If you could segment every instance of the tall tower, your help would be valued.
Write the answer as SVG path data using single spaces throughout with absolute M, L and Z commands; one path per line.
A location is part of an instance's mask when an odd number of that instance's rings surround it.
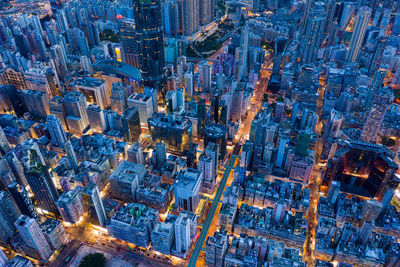
M 136 27 L 136 36 L 139 43 L 139 54 L 140 56 L 139 61 L 145 85 L 157 89 L 158 95 L 165 96 L 166 70 L 164 50 L 164 47 L 161 3 L 160 0 L 149 1 L 145 0 L 133 0 L 133 10 Z
M 347 54 L 347 60 L 351 62 L 355 62 L 357 59 L 364 40 L 364 38 L 371 14 L 371 8 L 367 7 L 361 7 L 356 16 L 354 22 L 354 27 L 350 45 L 350 48 Z
M 7 138 L 6 137 L 3 130 L 1 126 L 0 127 L 0 155 L 4 156 L 11 148 Z
M 119 18 L 118 23 L 120 35 L 120 39 L 122 50 L 122 60 L 126 63 L 132 66 L 139 68 L 139 48 L 138 43 L 135 37 L 136 33 L 136 28 L 134 19 Z
M 60 147 L 61 148 L 67 140 L 65 131 L 64 130 L 61 122 L 56 116 L 51 114 L 52 115 L 47 116 L 46 123 L 50 134 L 52 146 Z
M 107 219 L 104 207 L 98 189 L 97 185 L 93 183 L 88 183 L 88 185 L 86 186 L 82 192 L 82 195 L 83 201 L 88 211 L 90 216 L 91 222 L 95 224 L 99 224 L 101 226 L 105 226 L 106 220 Z
M 64 143 L 64 150 L 66 151 L 68 159 L 70 163 L 72 168 L 73 168 L 76 174 L 78 171 L 78 163 L 79 165 L 75 151 L 71 142 L 71 141 L 68 140 L 68 141 Z
M 305 30 L 302 43 L 301 56 L 301 63 L 310 63 L 314 61 L 317 57 L 319 48 L 320 48 L 323 40 L 323 32 L 325 21 L 325 4 L 321 3 L 322 2 L 317 2 L 311 9 L 305 25 Z
M 15 227 L 16 227 L 24 242 L 27 246 L 35 250 L 40 258 L 44 260 L 48 260 L 52 254 L 52 251 L 49 244 L 46 239 L 37 221 L 36 220 L 25 215 L 21 215 L 15 223 Z
M 393 92 L 390 88 L 386 87 L 376 93 L 373 102 L 372 107 L 369 112 L 366 123 L 365 122 L 361 136 L 362 140 L 366 142 L 376 143 L 378 134 L 380 130 L 381 126 L 387 110 L 394 98 Z
M 8 185 L 8 190 L 22 214 L 26 215 L 35 219 L 39 221 L 40 219 L 37 213 L 36 212 L 35 207 L 31 200 L 28 196 L 28 193 L 26 189 L 15 181 Z
M 18 207 L 15 202 L 11 197 L 10 193 L 6 191 L 0 191 L 0 241 L 6 242 L 13 236 L 16 231 L 15 230 L 14 222 L 17 220 L 21 213 Z
M 37 151 L 33 149 L 30 149 L 27 156 L 28 160 L 27 169 L 25 173 L 26 178 L 38 202 L 39 207 L 48 211 L 54 212 L 58 211 L 57 210 L 55 203 L 58 197 L 58 193 L 53 182 L 47 167 L 43 164 Z

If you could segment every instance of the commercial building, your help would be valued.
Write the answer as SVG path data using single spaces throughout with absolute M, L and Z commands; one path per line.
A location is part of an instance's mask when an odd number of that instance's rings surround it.
M 131 203 L 123 207 L 113 215 L 107 227 L 109 234 L 114 237 L 136 245 L 145 248 L 147 248 L 151 240 L 151 232 L 155 225 L 158 221 L 158 211 L 150 208 L 148 208 L 144 205 L 135 203 Z
M 218 145 L 220 159 L 224 159 L 226 152 L 227 138 L 227 128 L 225 125 L 213 123 L 209 123 L 211 124 L 206 125 L 204 129 L 204 147 L 207 147 L 210 142 L 214 143 Z
M 149 117 L 150 118 L 151 118 L 154 112 L 153 107 L 153 102 L 151 97 L 147 95 L 140 93 L 135 93 L 130 96 L 129 97 L 127 101 L 129 106 L 132 107 L 132 106 L 137 108 L 139 113 L 140 123 L 143 125 L 147 125 Z
M 57 201 L 56 204 L 59 211 L 63 219 L 63 221 L 69 222 L 73 224 L 77 223 L 82 215 L 85 213 L 85 207 L 82 199 L 81 190 L 83 190 L 79 187 L 76 188 L 70 191 L 64 192 Z
M 75 91 L 81 92 L 85 96 L 87 103 L 92 104 L 97 104 L 101 109 L 105 109 L 111 107 L 110 100 L 110 94 L 105 80 L 97 79 L 95 78 L 86 77 L 82 78 L 79 78 L 68 83 L 68 87 Z
M 16 227 L 15 229 L 14 223 L 18 218 L 21 214 L 19 209 L 15 202 L 12 198 L 9 192 L 5 191 L 0 191 L 0 240 L 5 244 L 11 239 L 16 232 Z
M 165 144 L 167 149 L 179 153 L 183 153 L 184 151 L 189 149 L 189 145 L 191 141 L 192 135 L 192 124 L 189 119 L 185 119 L 181 117 L 172 115 L 167 115 L 160 113 L 154 113 L 152 118 L 148 119 L 149 130 L 151 137 L 152 143 L 155 144 L 161 142 Z
M 200 192 L 202 172 L 191 168 L 187 168 L 186 171 L 181 171 L 177 176 L 174 183 L 175 203 L 177 210 L 184 210 L 188 211 L 193 212 L 195 211 L 199 203 L 200 199 L 199 190 Z
M 49 244 L 38 223 L 36 220 L 25 215 L 21 215 L 15 222 L 15 227 L 16 227 L 26 246 L 35 251 L 39 259 L 46 261 L 49 259 L 52 254 L 52 251 Z
M 52 250 L 56 250 L 60 248 L 63 244 L 65 244 L 67 240 L 67 236 L 65 232 L 65 230 L 61 222 L 61 221 L 50 218 L 47 218 L 45 222 L 40 225 L 41 228 Z
M 105 211 L 100 195 L 97 185 L 94 183 L 88 183 L 86 187 L 83 190 L 81 194 L 82 194 L 83 202 L 85 206 L 89 213 L 90 219 L 93 224 L 97 224 L 104 227 L 106 223 L 106 215 Z
M 121 161 L 113 172 L 110 177 L 110 188 L 112 196 L 117 199 L 121 200 L 125 202 L 131 202 L 135 200 L 135 192 L 136 190 L 142 182 L 146 171 L 144 166 L 136 163 L 125 161 Z

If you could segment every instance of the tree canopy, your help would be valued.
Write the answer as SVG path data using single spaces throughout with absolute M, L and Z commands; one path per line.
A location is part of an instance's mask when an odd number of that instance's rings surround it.
M 82 259 L 82 260 L 79 265 L 79 267 L 105 267 L 107 259 L 105 257 L 102 253 L 92 253 L 87 255 Z

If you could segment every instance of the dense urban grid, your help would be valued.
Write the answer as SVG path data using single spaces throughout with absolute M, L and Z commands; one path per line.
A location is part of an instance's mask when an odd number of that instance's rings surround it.
M 393 0 L 50 0 L 0 0 L 0 267 L 59 266 L 101 267 L 106 266 L 270 267 L 309 266 L 327 267 L 370 266 L 400 267 L 400 1 Z

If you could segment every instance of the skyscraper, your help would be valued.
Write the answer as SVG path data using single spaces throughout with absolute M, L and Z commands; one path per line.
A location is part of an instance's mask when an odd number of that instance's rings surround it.
M 28 247 L 35 250 L 39 257 L 43 260 L 47 261 L 50 257 L 52 255 L 52 251 L 49 244 L 46 239 L 37 221 L 25 215 L 21 215 L 15 223 L 15 227 L 16 227 L 23 240 Z
M 8 190 L 22 214 L 26 215 L 39 221 L 39 217 L 36 211 L 31 199 L 28 197 L 28 193 L 25 188 L 25 187 L 21 186 L 17 181 L 13 181 L 8 187 Z
M 48 211 L 54 212 L 57 211 L 55 204 L 58 197 L 58 193 L 56 189 L 47 167 L 43 164 L 37 151 L 33 149 L 29 149 L 27 157 L 29 163 L 25 166 L 29 166 L 25 172 L 26 178 L 38 202 L 37 206 Z
M 64 100 L 64 104 L 66 112 L 67 118 L 66 116 L 66 121 L 68 128 L 70 132 L 78 134 L 82 134 L 89 124 L 87 113 L 87 103 L 85 98 L 83 94 L 76 91 L 72 91 L 65 95 Z
M 126 96 L 125 87 L 122 83 L 118 82 L 116 82 L 112 84 L 112 86 L 110 99 L 111 101 L 111 109 L 114 111 L 118 112 L 119 115 L 123 115 L 122 114 L 127 104 L 126 100 Z
M 1 126 L 0 127 L 0 155 L 4 156 L 11 148 L 9 143 L 7 139 Z
M 87 185 L 82 192 L 82 196 L 85 206 L 89 213 L 91 222 L 95 224 L 97 224 L 104 227 L 107 219 L 104 207 L 98 189 L 97 185 L 93 183 L 88 183 Z
M 301 49 L 301 63 L 308 63 L 312 62 L 317 58 L 318 52 L 323 40 L 323 31 L 325 20 L 325 6 L 322 2 L 317 2 L 311 7 L 310 12 L 305 23 L 305 30 L 302 42 Z M 307 6 L 310 2 L 314 1 L 307 1 Z
M 120 39 L 122 50 L 122 58 L 124 62 L 130 65 L 138 68 L 140 67 L 139 58 L 139 44 L 136 38 L 136 30 L 135 21 L 132 19 L 121 18 L 120 17 L 118 21 L 119 31 L 120 35 Z
M 70 140 L 69 140 L 64 143 L 64 149 L 67 154 L 68 159 L 71 167 L 72 167 L 77 174 L 78 171 L 78 165 L 79 163 L 74 149 L 72 144 Z
M 82 197 L 81 192 L 82 187 L 78 187 L 73 190 L 69 191 L 63 193 L 57 201 L 56 203 L 57 207 L 58 208 L 63 220 L 64 221 L 72 223 L 77 223 L 80 218 L 85 212 L 85 208 Z
M 361 136 L 362 140 L 367 142 L 376 143 L 378 134 L 380 130 L 382 123 L 388 108 L 392 102 L 394 98 L 393 92 L 391 88 L 385 87 L 375 94 L 372 106 L 369 112 L 366 123 L 365 122 Z
M 130 143 L 139 141 L 140 135 L 141 135 L 141 131 L 140 120 L 138 110 L 137 108 L 132 106 L 125 109 L 122 119 L 123 133 L 125 141 Z
M 165 96 L 166 71 L 164 49 L 162 17 L 161 1 L 159 0 L 150 1 L 142 0 L 133 0 L 133 10 L 136 27 L 136 36 L 139 43 L 139 53 L 140 57 L 139 59 L 140 67 L 145 85 L 157 89 L 158 95 Z
M 52 146 L 55 146 L 61 148 L 63 147 L 65 142 L 67 141 L 66 134 L 64 130 L 61 122 L 56 116 L 51 114 L 52 115 L 47 116 L 46 122 L 48 130 L 50 134 Z
M 179 20 L 180 28 L 181 30 L 183 35 L 188 36 L 193 34 L 198 31 L 200 23 L 199 20 L 199 0 L 179 0 L 179 16 L 180 22 Z
M 346 57 L 348 61 L 353 62 L 357 60 L 360 50 L 362 46 L 369 21 L 371 14 L 371 8 L 367 7 L 361 7 L 358 12 L 355 18 L 354 23 L 354 27 L 349 49 Z
M 15 202 L 12 198 L 9 192 L 5 191 L 0 191 L 0 241 L 6 242 L 16 233 L 14 223 L 18 218 L 21 214 L 19 209 Z

